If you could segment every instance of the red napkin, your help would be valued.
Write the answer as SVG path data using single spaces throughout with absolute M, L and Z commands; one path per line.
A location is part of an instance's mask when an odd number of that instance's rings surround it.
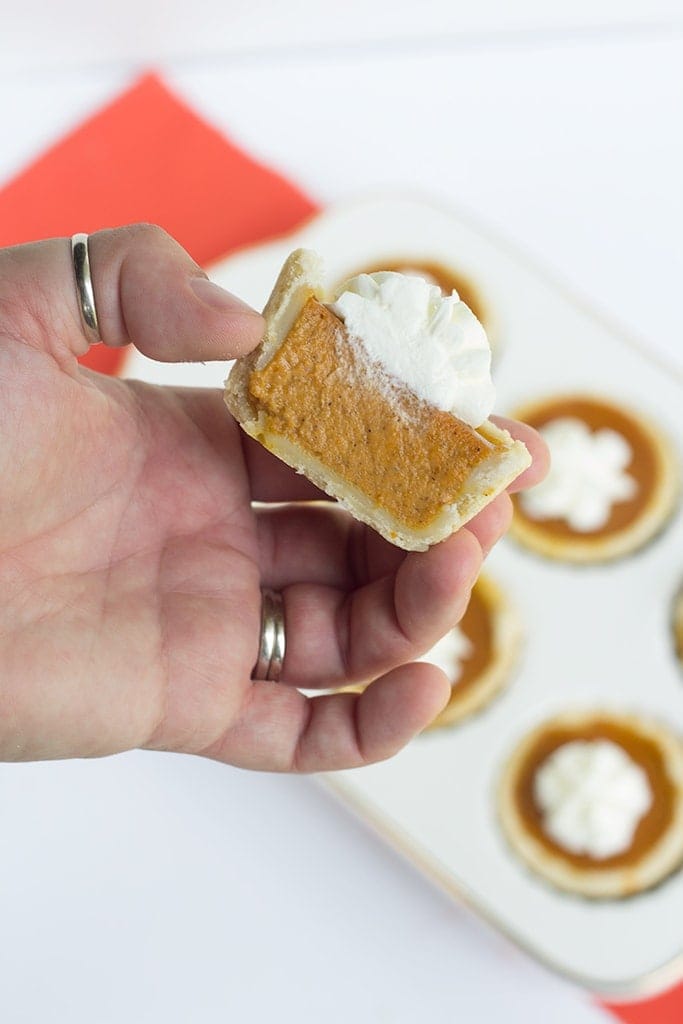
M 0 246 L 138 221 L 155 222 L 168 231 L 203 265 L 230 251 L 291 230 L 318 210 L 316 203 L 283 177 L 255 161 L 192 111 L 153 74 L 147 75 L 59 142 L 0 191 Z M 683 985 L 661 997 L 632 1004 L 600 1004 L 625 1024 L 683 1024 Z M 116 373 L 125 357 L 120 350 L 94 345 L 83 361 L 102 372 Z
M 683 984 L 662 995 L 638 1003 L 619 1004 L 602 1003 L 617 1019 L 625 1024 L 683 1024 Z
M 235 249 L 289 231 L 317 210 L 315 202 L 275 172 L 258 163 L 191 110 L 153 74 L 148 74 L 61 140 L 0 191 L 0 246 L 142 221 L 157 223 L 175 237 L 201 265 Z M 100 345 L 92 348 L 82 362 L 103 372 L 117 372 L 126 353 Z

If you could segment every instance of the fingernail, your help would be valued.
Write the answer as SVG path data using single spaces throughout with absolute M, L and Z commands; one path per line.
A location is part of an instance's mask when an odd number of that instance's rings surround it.
M 242 312 L 257 313 L 254 309 L 240 299 L 208 279 L 200 277 L 192 277 L 190 281 L 190 286 L 197 298 L 203 303 L 223 312 Z

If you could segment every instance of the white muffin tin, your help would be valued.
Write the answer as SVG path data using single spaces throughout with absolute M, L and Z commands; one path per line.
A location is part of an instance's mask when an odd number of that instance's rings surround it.
M 540 960 L 601 994 L 628 996 L 668 984 L 683 973 L 683 871 L 654 890 L 620 902 L 592 902 L 557 892 L 522 865 L 506 846 L 496 819 L 494 793 L 503 763 L 518 739 L 541 720 L 569 707 L 604 706 L 656 715 L 683 734 L 683 674 L 673 654 L 671 602 L 683 576 L 683 513 L 680 508 L 662 535 L 634 555 L 600 566 L 577 567 L 549 561 L 505 539 L 491 555 L 487 570 L 506 590 L 523 620 L 526 644 L 508 689 L 479 715 L 456 726 L 423 734 L 393 759 L 375 766 L 326 776 L 327 785 L 424 870 Z M 673 439 L 683 437 L 683 382 L 563 290 L 521 256 L 451 212 L 418 200 L 382 198 L 348 204 L 324 212 L 291 236 L 241 252 L 213 268 L 212 277 L 260 308 L 287 253 L 297 246 L 311 246 L 323 255 L 333 282 L 362 267 L 400 258 L 441 262 L 468 277 L 491 308 L 497 328 L 496 411 L 503 413 L 524 401 L 562 391 L 601 392 L 628 406 L 649 413 Z

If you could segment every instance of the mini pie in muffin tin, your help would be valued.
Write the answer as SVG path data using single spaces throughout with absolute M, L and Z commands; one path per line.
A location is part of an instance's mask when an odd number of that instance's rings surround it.
M 446 706 L 429 728 L 451 725 L 483 709 L 509 682 L 520 652 L 522 633 L 520 621 L 516 610 L 503 590 L 487 575 L 482 575 L 474 586 L 468 607 L 459 625 L 419 660 L 435 664 L 446 672 L 452 684 L 451 698 Z
M 610 398 L 584 394 L 561 394 L 540 398 L 515 409 L 513 415 L 539 430 L 549 445 L 552 464 L 547 479 L 533 489 L 516 495 L 511 535 L 521 543 L 546 557 L 578 563 L 598 562 L 619 558 L 640 548 L 662 530 L 676 506 L 679 487 L 678 459 L 668 438 L 651 420 Z
M 504 769 L 498 791 L 498 817 L 511 848 L 536 873 L 560 889 L 592 898 L 620 898 L 640 892 L 659 883 L 683 863 L 683 742 L 665 723 L 632 714 L 599 709 L 567 711 L 539 724 L 520 741 Z M 645 802 L 634 810 L 633 827 L 625 842 L 598 852 L 593 844 L 617 825 L 625 801 L 633 797 L 633 781 L 649 793 Z M 555 778 L 542 778 L 543 769 L 563 748 L 567 753 L 571 744 L 577 757 L 569 770 L 556 762 Z M 602 754 L 622 753 L 615 768 L 623 774 L 616 778 L 614 763 L 597 763 L 598 743 Z M 578 842 L 568 841 L 573 827 Z M 635 771 L 637 776 L 623 777 L 624 766 L 627 773 Z M 555 804 L 542 803 L 549 795 Z M 636 784 L 635 801 L 641 797 Z
M 507 595 L 488 575 L 481 575 L 474 586 L 468 606 L 461 622 L 418 660 L 436 665 L 446 673 L 452 686 L 451 697 L 446 706 L 428 728 L 432 729 L 457 723 L 483 709 L 504 689 L 510 680 L 520 653 L 522 630 L 517 612 Z M 368 683 L 344 688 L 346 692 L 361 692 Z

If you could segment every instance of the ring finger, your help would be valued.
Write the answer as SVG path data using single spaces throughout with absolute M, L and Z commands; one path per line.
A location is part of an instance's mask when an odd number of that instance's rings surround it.
M 312 688 L 336 687 L 377 677 L 420 656 L 460 620 L 464 612 L 482 560 L 481 547 L 472 534 L 464 530 L 426 552 L 407 554 L 396 571 L 350 591 L 318 583 L 294 583 L 282 589 L 287 642 L 280 682 L 296 686 Z

